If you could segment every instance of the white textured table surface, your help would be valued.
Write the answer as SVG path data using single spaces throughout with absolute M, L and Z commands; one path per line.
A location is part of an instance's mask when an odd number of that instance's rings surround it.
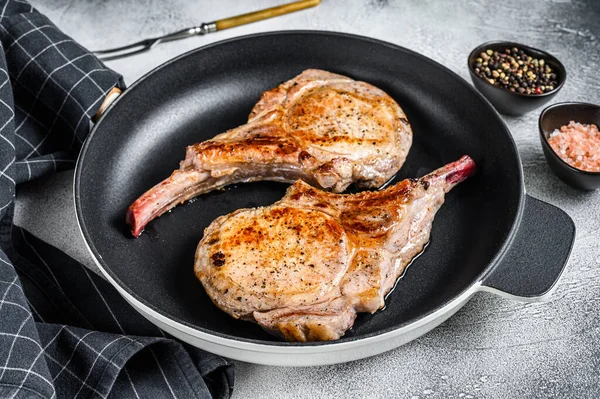
M 392 397 L 423 398 L 600 397 L 600 200 L 600 192 L 582 192 L 566 186 L 550 170 L 543 155 L 537 132 L 538 110 L 522 117 L 505 119 L 516 141 L 522 158 L 527 193 L 563 208 L 576 222 L 577 236 L 571 259 L 555 293 L 547 303 L 523 304 L 486 294 L 479 294 L 452 318 L 425 336 L 402 347 L 379 356 L 346 364 L 314 368 L 282 368 L 236 363 L 235 398 Z M 512 40 L 547 50 L 563 61 L 569 72 L 568 81 L 554 101 L 585 101 L 600 104 L 600 2 L 557 0 L 447 1 L 325 0 L 317 8 L 209 35 L 163 45 L 146 54 L 107 63 L 131 83 L 156 66 L 181 53 L 206 44 L 244 34 L 285 29 L 316 29 L 356 33 L 388 41 L 417 51 L 441 63 L 469 81 L 466 58 L 472 48 L 485 41 L 497 39 Z M 253 1 L 131 0 L 33 0 L 33 4 L 48 15 L 59 27 L 89 48 L 111 47 L 220 18 L 279 4 L 287 0 L 257 0 Z M 94 269 L 77 229 L 72 194 L 72 172 L 66 172 L 19 187 L 15 222 Z

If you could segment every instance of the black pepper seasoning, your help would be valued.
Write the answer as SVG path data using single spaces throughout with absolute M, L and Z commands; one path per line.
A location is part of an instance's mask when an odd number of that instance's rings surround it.
M 474 71 L 478 76 L 487 81 L 492 85 L 523 94 L 534 95 L 546 93 L 555 89 L 558 85 L 557 76 L 553 69 L 548 65 L 544 59 L 535 58 L 526 54 L 523 50 L 514 47 L 511 49 L 507 48 L 502 52 L 495 51 L 488 49 L 484 52 L 482 52 L 472 65 Z

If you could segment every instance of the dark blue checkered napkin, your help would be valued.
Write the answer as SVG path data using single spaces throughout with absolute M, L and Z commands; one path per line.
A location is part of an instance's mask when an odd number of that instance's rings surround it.
M 0 178 L 0 398 L 74 398 L 78 397 L 143 398 L 190 398 L 229 397 L 233 386 L 233 368 L 224 359 L 188 346 L 167 336 L 133 310 L 109 284 L 55 248 L 41 241 L 12 223 L 15 193 L 17 184 L 63 169 L 73 167 L 78 153 L 90 129 L 91 121 L 107 94 L 115 85 L 122 86 L 120 76 L 59 30 L 45 17 L 24 1 L 0 0 Z

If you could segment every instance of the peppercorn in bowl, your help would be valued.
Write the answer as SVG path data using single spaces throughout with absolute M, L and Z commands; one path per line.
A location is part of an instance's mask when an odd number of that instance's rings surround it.
M 485 43 L 475 48 L 468 57 L 468 68 L 474 85 L 494 106 L 501 113 L 507 115 L 521 115 L 540 107 L 552 99 L 562 87 L 566 79 L 567 74 L 564 66 L 558 59 L 548 53 L 519 43 L 503 41 L 494 41 Z
M 543 151 L 549 165 L 553 171 L 561 180 L 574 187 L 586 190 L 592 190 L 600 188 L 600 132 L 598 128 L 600 124 L 600 106 L 593 104 L 578 102 L 564 102 L 550 105 L 541 112 L 539 119 L 539 133 Z

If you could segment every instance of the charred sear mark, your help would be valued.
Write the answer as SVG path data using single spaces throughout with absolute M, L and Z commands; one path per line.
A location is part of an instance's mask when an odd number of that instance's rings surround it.
M 298 158 L 300 162 L 302 162 L 308 159 L 312 158 L 312 156 L 306 151 L 301 151 L 299 154 Z
M 293 194 L 289 197 L 293 200 L 296 201 L 300 199 L 302 197 L 303 193 L 301 192 L 297 192 Z
M 223 252 L 219 251 L 215 253 L 211 256 L 211 257 L 213 264 L 213 266 L 219 267 L 224 265 L 225 263 L 225 255 Z
M 320 172 L 325 173 L 330 173 L 334 171 L 334 168 L 332 164 L 330 163 L 325 163 L 318 168 Z
M 269 152 L 286 155 L 294 153 L 298 150 L 297 144 L 292 140 L 280 137 L 280 132 L 276 129 L 271 129 L 274 131 L 254 135 L 245 139 L 232 142 L 222 142 L 210 140 L 202 143 L 198 143 L 193 146 L 193 150 L 199 154 L 211 152 L 215 152 L 227 154 L 234 154 L 241 149 L 254 149 L 258 151 Z
M 422 180 L 420 182 L 422 185 L 424 189 L 424 190 L 428 190 L 429 186 L 430 188 L 430 183 L 428 181 Z
M 287 207 L 280 207 L 282 208 L 277 208 L 271 209 L 268 215 L 271 219 L 276 220 L 280 219 L 287 216 L 294 212 L 293 211 L 292 209 Z
M 311 188 L 304 192 L 304 193 L 307 197 L 312 198 L 318 195 L 316 191 L 312 188 Z
M 293 153 L 297 151 L 297 147 L 296 143 L 290 140 L 277 137 L 265 136 L 257 135 L 244 140 L 241 140 L 239 145 L 250 147 L 252 146 L 263 147 L 269 146 L 273 148 L 274 151 L 285 154 L 289 154 Z
M 212 245 L 216 244 L 219 240 L 218 238 L 213 238 L 207 242 L 207 245 Z
M 414 185 L 410 183 L 409 179 L 406 179 L 387 190 L 382 192 L 378 192 L 377 194 L 360 200 L 360 207 L 363 209 L 384 207 L 391 202 L 395 202 L 401 204 L 409 202 L 412 197 L 412 193 L 414 189 Z
M 356 233 L 362 233 L 374 237 L 384 234 L 392 225 L 394 221 L 393 215 L 385 208 L 374 208 L 366 210 L 364 209 L 343 212 L 340 216 L 343 226 Z
M 406 118 L 400 117 L 399 120 L 406 126 L 410 125 L 409 124 L 408 120 Z

